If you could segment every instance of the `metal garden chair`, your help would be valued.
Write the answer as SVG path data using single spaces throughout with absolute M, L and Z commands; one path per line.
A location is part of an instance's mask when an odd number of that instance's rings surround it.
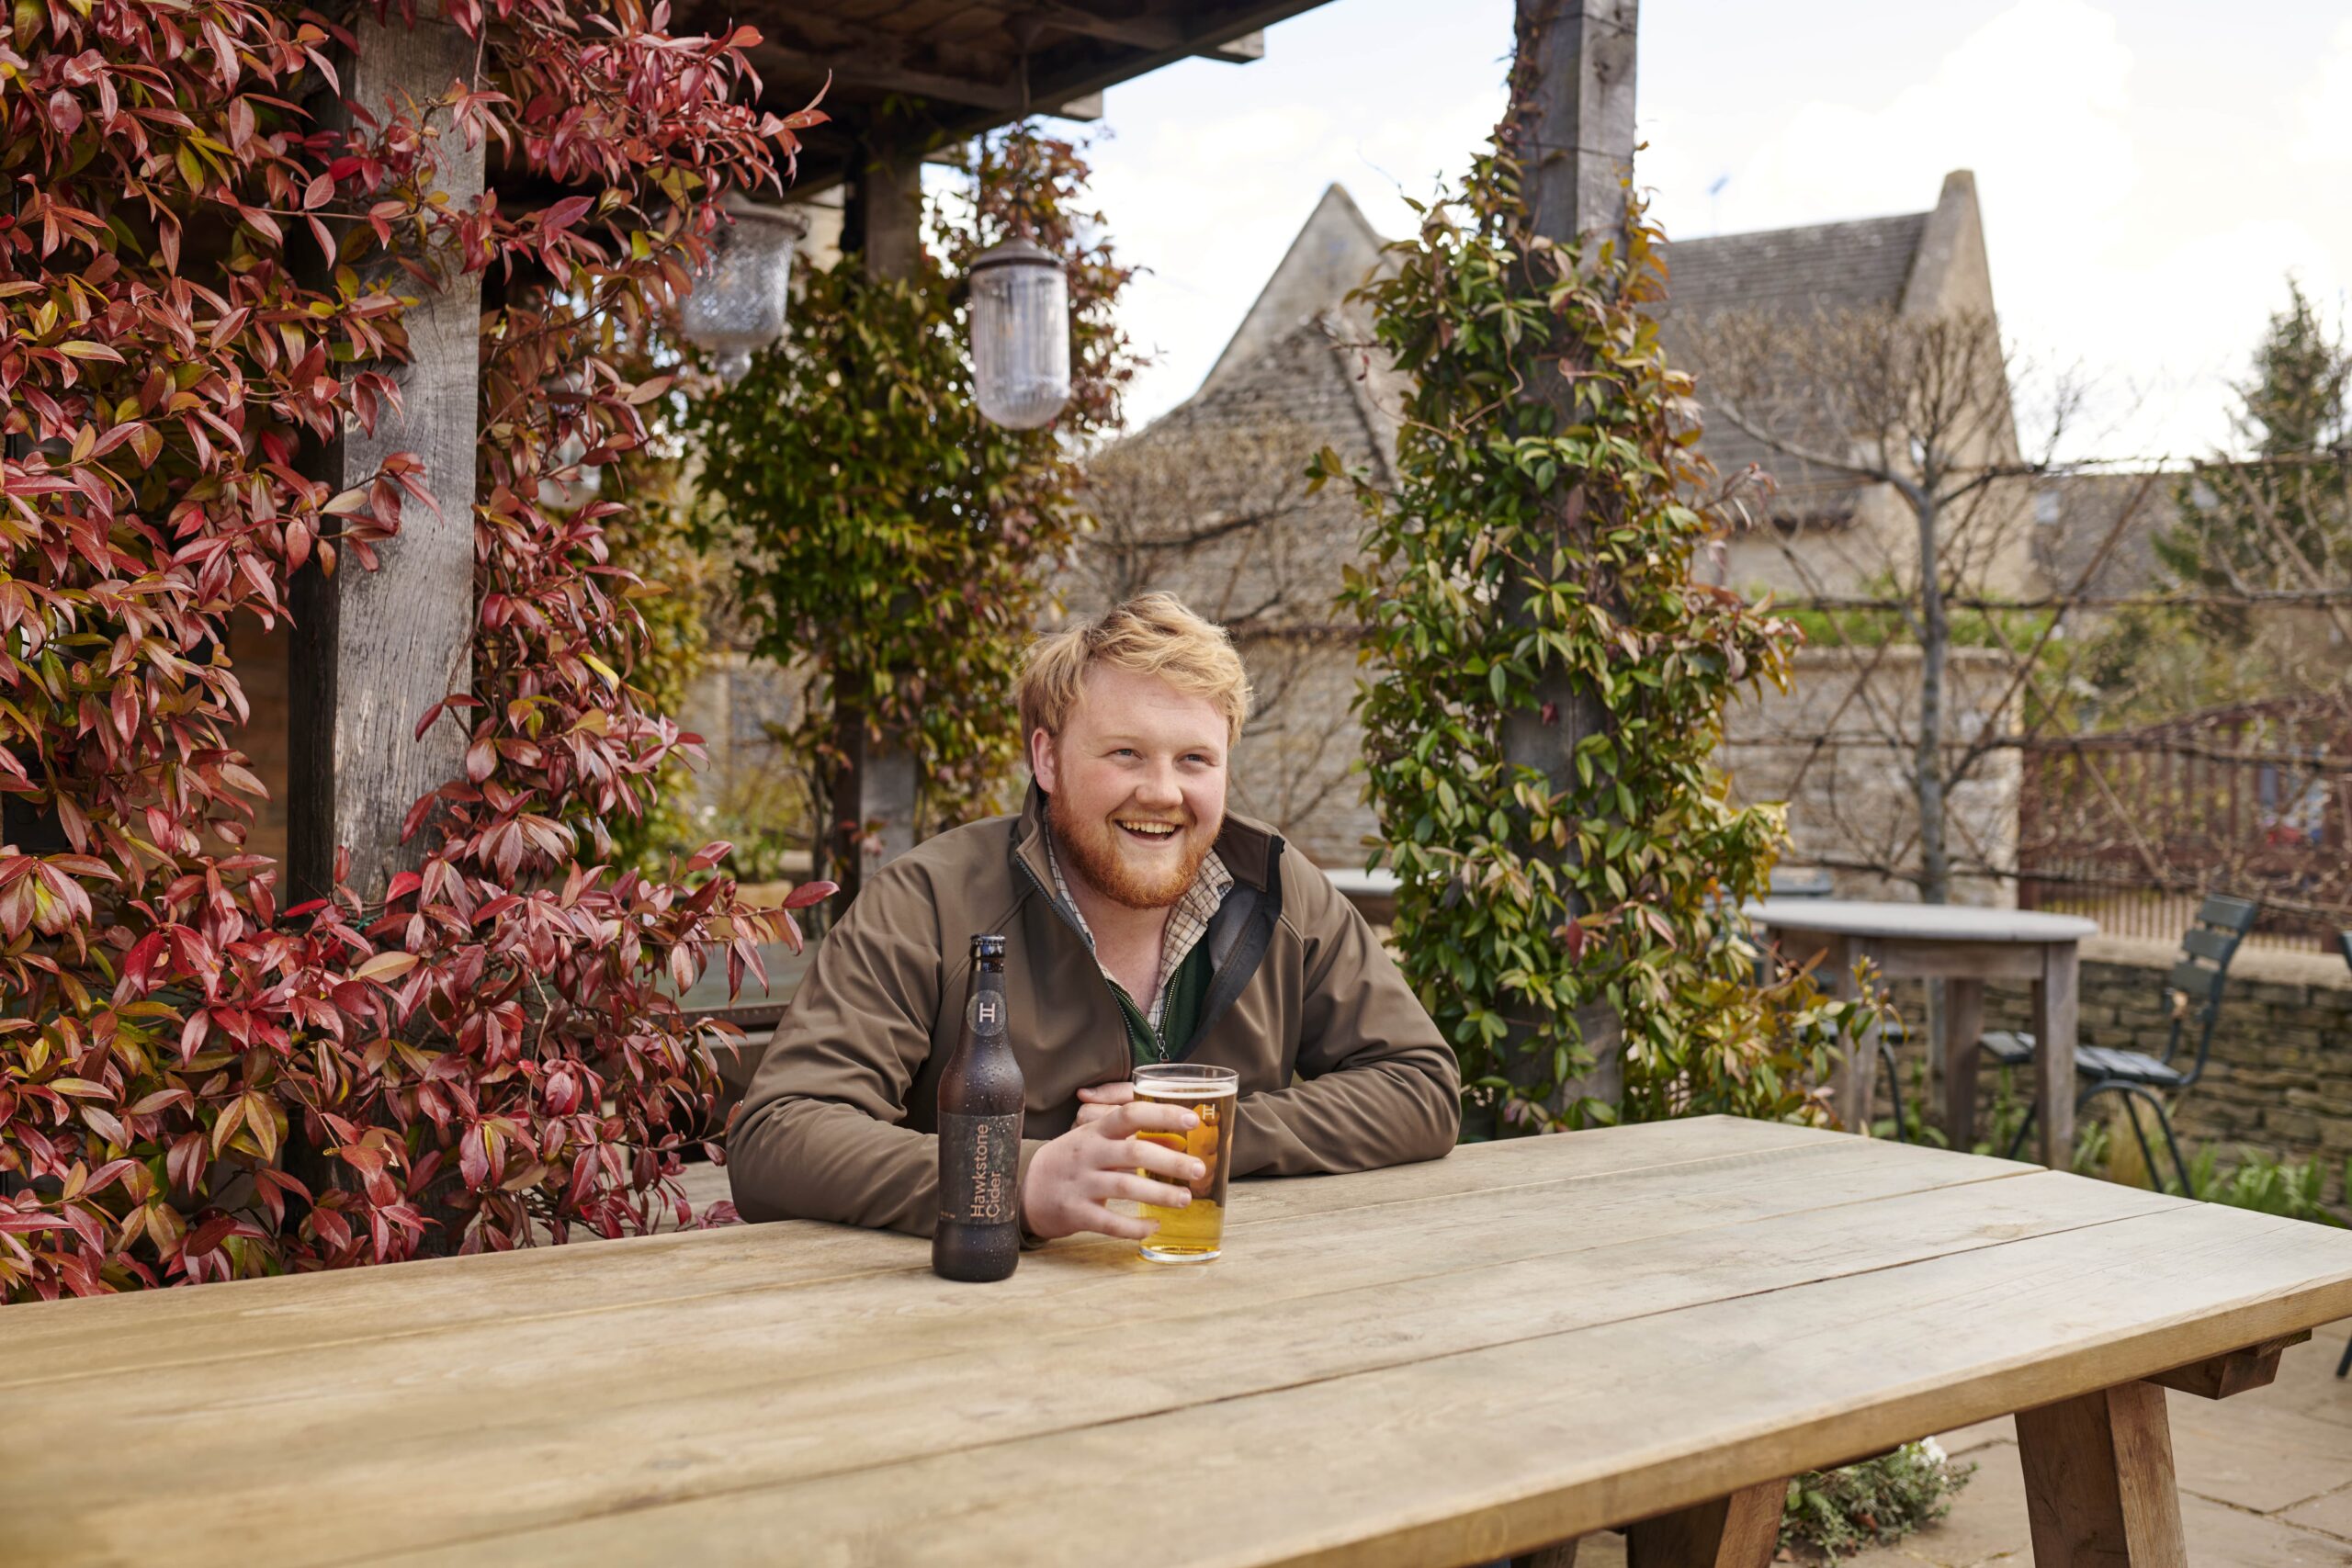
M 2142 1100 L 2153 1107 L 2185 1194 L 2189 1189 L 2188 1168 L 2169 1120 L 2165 1096 L 2185 1091 L 2198 1081 L 2207 1066 L 2216 1029 L 2229 964 L 2257 916 L 2260 905 L 2253 900 L 2218 895 L 2206 897 L 2182 942 L 2182 956 L 2166 976 L 2164 987 L 2171 1013 L 2169 1034 L 2161 1055 L 2095 1045 L 2076 1047 L 2075 1073 L 2085 1085 L 2076 1097 L 2077 1110 L 2102 1094 L 2122 1096 L 2132 1128 L 2152 1179 L 2157 1167 L 2137 1106 Z M 2029 1033 L 1996 1030 L 1982 1036 L 1980 1046 L 2006 1066 L 2028 1066 L 2034 1061 L 2035 1039 Z M 2030 1109 L 2007 1152 L 2014 1158 L 2031 1132 L 2035 1116 Z M 2197 1034 L 2193 1056 L 2182 1061 L 2184 1038 L 2193 1027 Z

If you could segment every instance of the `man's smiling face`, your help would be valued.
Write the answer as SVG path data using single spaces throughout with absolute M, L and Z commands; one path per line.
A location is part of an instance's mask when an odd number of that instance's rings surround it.
M 1031 738 L 1031 764 L 1049 799 L 1049 818 L 1057 849 L 1094 890 L 1126 908 L 1144 909 L 1172 906 L 1190 886 L 1223 824 L 1227 788 L 1227 720 L 1209 700 L 1181 692 L 1155 676 L 1097 664 L 1085 676 L 1080 697 L 1058 738 L 1039 729 Z

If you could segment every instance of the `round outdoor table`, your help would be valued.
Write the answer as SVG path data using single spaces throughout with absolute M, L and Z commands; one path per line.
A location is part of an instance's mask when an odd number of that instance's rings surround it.
M 2051 1168 L 2071 1168 L 2078 1000 L 2078 942 L 2098 932 L 2096 921 L 2078 917 L 2022 910 L 1850 900 L 1770 898 L 1746 907 L 1754 921 L 1770 930 L 1786 957 L 1800 963 L 1820 953 L 1818 978 L 1833 995 L 1852 996 L 1854 961 L 1868 956 L 1886 978 L 1939 978 L 1947 982 L 1943 1025 L 1944 1128 L 1951 1147 L 1966 1152 L 1973 1143 L 1978 1052 L 1985 980 L 2023 978 L 2031 984 L 2039 1161 Z M 1838 1112 L 1849 1126 L 1863 1126 L 1871 1102 L 1876 1051 L 1856 1050 L 1838 1082 Z

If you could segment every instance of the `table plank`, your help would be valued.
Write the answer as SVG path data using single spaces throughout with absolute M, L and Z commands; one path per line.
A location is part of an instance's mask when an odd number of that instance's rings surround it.
M 781 1286 L 928 1268 L 903 1239 L 827 1224 L 801 1223 L 571 1244 L 484 1257 L 431 1259 L 403 1265 L 8 1307 L 8 1356 L 0 1369 L 0 1392 L 69 1377 L 96 1377 L 331 1345 L 349 1347 L 471 1323 L 507 1325 L 775 1289 Z M 1249 1182 L 1236 1203 L 1235 1226 L 1547 1182 L 1849 1143 L 1837 1133 L 1715 1116 L 1611 1129 L 1569 1138 L 1523 1139 L 1459 1148 L 1444 1160 L 1338 1179 L 1308 1178 Z
M 1091 1565 L 1102 1551 L 1098 1532 L 1043 1529 L 1113 1483 L 1121 1540 L 1154 1541 L 1159 1561 L 1197 1565 L 1324 1564 L 1367 1568 L 1487 1561 L 1976 1419 L 2131 1381 L 2163 1365 L 2352 1313 L 2352 1239 L 2296 1221 L 2178 1204 L 2134 1218 L 1974 1250 L 1136 1418 L 1109 1415 L 1092 1425 L 822 1478 L 663 1505 L 649 1497 L 627 1513 L 380 1558 L 381 1562 L 537 1563 L 667 1561 L 684 1540 L 709 1561 L 785 1556 L 808 1565 L 989 1562 Z M 1268 1463 L 1314 1484 L 1268 1484 Z
M 323 1352 L 271 1369 L 260 1382 L 238 1366 L 186 1373 L 168 1386 L 75 1382 L 25 1413 L 47 1427 L 116 1433 L 119 1450 L 142 1452 L 202 1422 L 209 1461 L 203 1478 L 124 1498 L 85 1481 L 62 1447 L 0 1479 L 0 1497 L 39 1495 L 62 1532 L 44 1553 L 67 1562 L 86 1535 L 171 1529 L 179 1540 L 239 1541 L 238 1519 L 272 1517 L 294 1554 L 327 1562 L 339 1541 L 430 1544 L 787 1480 L 813 1480 L 951 1451 L 981 1432 L 996 1441 L 1231 1398 L 1832 1274 L 2181 1206 L 2175 1201 L 2006 1164 L 1844 1139 L 1758 1167 L 1727 1162 L 1703 1183 L 1644 1172 L 1515 1193 L 1516 1209 L 1483 1194 L 1374 1212 L 1345 1229 L 1306 1220 L 1264 1226 L 1215 1269 L 1169 1275 L 1113 1248 L 1057 1249 L 1027 1261 L 1011 1290 L 944 1292 L 930 1278 L 834 1282 L 716 1303 L 679 1320 L 604 1325 L 594 1341 L 521 1346 L 482 1328 L 388 1347 L 362 1362 Z M 1173 1378 L 1138 1355 L 1135 1303 L 1146 1302 L 1151 1330 L 1208 1363 L 1199 1374 Z M 582 1381 L 582 1361 L 628 1366 L 624 1388 Z M 301 1498 L 314 1486 L 339 1500 L 331 1516 L 306 1516 Z M 313 1458 L 293 1475 L 269 1462 L 292 1443 Z M 386 1472 L 403 1478 L 397 1494 L 368 1483 Z M 407 1501 L 435 1498 L 428 1517 Z

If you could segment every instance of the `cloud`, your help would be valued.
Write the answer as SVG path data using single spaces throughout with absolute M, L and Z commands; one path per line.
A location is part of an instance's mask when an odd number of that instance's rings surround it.
M 2352 19 L 2339 25 L 2310 85 L 2301 94 L 2299 107 L 2300 133 L 2293 146 L 2293 155 L 2300 161 L 2324 164 L 2352 162 Z
M 2292 271 L 2329 299 L 2345 280 L 2346 220 L 2279 165 L 2289 94 L 2271 94 L 2275 109 L 2245 78 L 2218 80 L 2190 130 L 2167 92 L 2192 61 L 2189 39 L 2150 28 L 2133 36 L 2166 52 L 2165 83 L 2145 89 L 2140 55 L 2114 15 L 2083 0 L 2016 0 L 1906 81 L 1897 73 L 1855 78 L 1856 94 L 1802 97 L 1742 143 L 1706 103 L 1674 105 L 1644 127 L 1651 146 L 1639 170 L 1670 233 L 1735 231 L 1923 209 L 1934 200 L 1944 171 L 1975 171 L 1997 304 L 2007 330 L 2038 363 L 2081 367 L 2098 390 L 2086 425 L 2101 456 L 2191 454 L 2226 439 L 2228 391 Z M 2301 100 L 2306 140 L 2344 157 L 2352 147 L 2352 25 L 2345 26 Z M 1729 175 L 1719 199 L 1706 197 L 1706 183 Z
M 1343 183 L 1381 233 L 1401 237 L 1414 227 L 1407 196 L 1426 200 L 1443 178 L 1458 175 L 1491 128 L 1500 99 L 1496 96 L 1383 114 L 1374 124 L 1340 118 L 1315 104 L 1262 104 L 1223 114 L 1159 118 L 1106 147 L 1094 186 L 1121 255 L 1149 269 L 1131 285 L 1123 317 L 1132 337 L 1159 361 L 1139 378 L 1130 397 L 1130 420 L 1142 423 L 1193 391 L 1330 182 Z
M 2291 271 L 2336 313 L 2352 286 L 2352 204 L 2331 199 L 2352 152 L 2352 22 L 2318 0 L 2281 7 L 2260 51 L 2216 49 L 2210 17 L 2104 0 L 1951 0 L 1941 7 L 1810 0 L 1803 28 L 1767 8 L 1724 8 L 1718 0 L 1663 0 L 1644 7 L 1639 175 L 1671 236 L 1765 229 L 1927 209 L 1951 168 L 1975 171 L 1998 305 L 2009 332 L 2040 362 L 2081 365 L 2106 390 L 2097 456 L 2199 452 L 2226 439 L 2229 394 Z M 1329 182 L 1344 182 L 1378 230 L 1402 236 L 1413 221 L 1404 200 L 1464 170 L 1499 109 L 1511 11 L 1498 0 L 1337 0 L 1274 29 L 1261 64 L 1175 66 L 1111 94 L 1111 120 L 1123 133 L 1096 158 L 1102 205 L 1124 255 L 1150 268 L 1125 315 L 1131 333 L 1164 357 L 1138 384 L 1131 412 L 1153 416 L 1193 390 Z
M 2112 17 L 2080 0 L 2021 0 L 1968 36 L 1927 74 L 1877 105 L 1820 97 L 1800 101 L 1743 157 L 1732 163 L 1719 205 L 1722 229 L 1736 231 L 1921 209 L 1932 203 L 1943 172 L 1962 166 L 1975 169 L 1988 210 L 2018 233 L 2078 236 L 2115 204 L 2135 173 L 2135 152 L 2125 121 L 2132 62 Z M 1699 223 L 1704 187 L 1691 149 L 1672 143 L 1673 122 L 1652 122 L 1640 176 L 1658 188 L 1658 211 L 1671 228 L 1702 232 L 1714 222 Z

